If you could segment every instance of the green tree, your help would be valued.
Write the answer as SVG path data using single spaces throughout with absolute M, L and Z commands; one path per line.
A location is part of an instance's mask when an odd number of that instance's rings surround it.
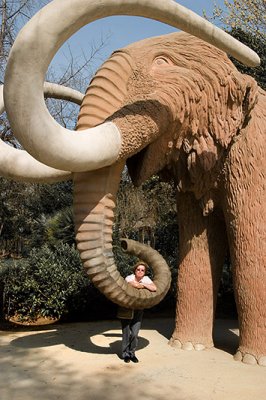
M 235 28 L 230 31 L 231 35 L 249 47 L 256 51 L 259 56 L 261 60 L 260 66 L 254 68 L 250 68 L 245 66 L 236 60 L 232 58 L 233 63 L 235 64 L 238 70 L 253 77 L 264 90 L 266 90 L 266 55 L 265 42 L 257 36 L 253 36 L 252 34 L 245 32 L 237 28 Z
M 48 220 L 46 230 L 46 234 L 47 242 L 51 245 L 56 246 L 60 243 L 63 243 L 71 245 L 75 245 L 74 223 L 73 218 L 72 205 L 61 210 Z
M 157 306 L 152 311 L 156 312 L 167 308 L 174 309 L 176 289 L 176 280 L 178 260 L 178 229 L 176 211 L 176 202 L 175 189 L 172 182 L 165 182 L 155 175 L 139 187 L 134 187 L 129 177 L 125 171 L 120 187 L 117 198 L 116 219 L 113 236 L 114 252 L 117 264 L 123 277 L 130 273 L 133 265 L 137 261 L 134 257 L 125 255 L 121 249 L 119 241 L 120 237 L 125 237 L 136 240 L 150 245 L 160 252 L 167 262 L 171 270 L 172 276 L 172 285 L 165 299 Z M 152 270 L 150 272 L 152 277 Z
M 43 245 L 48 236 L 48 229 L 49 221 L 62 210 L 68 208 L 72 203 L 72 182 L 57 183 L 52 185 L 28 184 L 24 183 L 12 182 L 4 178 L 0 178 L 0 250 L 2 257 L 27 256 L 31 248 Z M 58 225 L 59 236 L 63 234 L 65 226 L 68 222 Z
M 169 221 L 169 215 L 176 212 L 175 196 L 173 187 L 170 183 L 162 182 L 158 176 L 153 176 L 139 187 L 134 186 L 126 172 L 125 172 L 117 197 L 116 222 L 119 226 L 119 236 L 129 237 L 132 233 L 138 241 L 148 243 L 155 248 L 155 236 L 156 226 L 164 224 L 167 221 Z
M 254 77 L 262 88 L 266 89 L 266 51 L 265 47 L 266 31 L 266 4 L 265 0 L 234 0 L 232 1 L 224 0 L 224 6 L 222 7 L 215 4 L 212 17 L 208 17 L 204 11 L 205 18 L 213 20 L 220 25 L 229 33 L 238 40 L 257 52 L 257 53 L 261 59 L 261 65 L 255 68 L 250 68 L 245 66 L 231 57 L 232 60 L 238 69 L 243 73 L 245 73 Z
M 257 38 L 263 41 L 265 40 L 266 30 L 266 21 L 265 17 L 266 13 L 266 5 L 265 0 L 231 0 L 233 1 L 224 0 L 224 6 L 222 7 L 216 4 L 215 4 L 213 12 L 213 16 L 210 18 L 220 21 L 218 22 L 229 31 L 236 29 L 240 29 L 244 32 L 248 33 Z

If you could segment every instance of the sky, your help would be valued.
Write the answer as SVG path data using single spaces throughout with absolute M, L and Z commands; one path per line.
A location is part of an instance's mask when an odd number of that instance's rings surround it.
M 97 48 L 102 38 L 105 39 L 105 45 L 100 54 L 93 62 L 93 69 L 96 70 L 110 55 L 115 50 L 121 48 L 133 42 L 149 37 L 161 35 L 176 31 L 177 29 L 159 22 L 139 17 L 115 16 L 102 19 L 94 22 L 84 27 L 75 34 L 62 47 L 52 61 L 53 68 L 57 68 L 66 65 L 67 60 L 69 60 L 69 47 L 73 56 L 78 60 L 82 60 L 84 54 L 89 55 L 93 44 Z M 211 16 L 214 5 L 214 0 L 179 0 L 178 3 L 188 8 L 202 16 L 204 9 L 208 15 Z M 215 3 L 223 6 L 223 0 L 216 0 Z

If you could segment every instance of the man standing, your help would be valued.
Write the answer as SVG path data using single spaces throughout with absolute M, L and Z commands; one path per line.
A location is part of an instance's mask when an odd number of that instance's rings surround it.
M 141 325 L 143 314 L 143 310 L 130 310 L 119 307 L 118 312 L 118 318 L 120 318 L 122 327 L 122 357 L 124 362 L 128 363 L 131 361 L 135 363 L 139 361 L 135 355 L 136 350 L 138 341 L 138 335 Z M 134 266 L 132 274 L 127 276 L 125 279 L 129 284 L 138 289 L 146 289 L 151 291 L 155 291 L 157 290 L 156 286 L 150 278 L 146 274 L 148 266 L 145 262 L 140 261 Z

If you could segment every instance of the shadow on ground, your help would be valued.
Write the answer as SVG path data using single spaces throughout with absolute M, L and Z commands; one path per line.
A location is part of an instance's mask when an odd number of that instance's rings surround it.
M 101 321 L 90 322 L 63 324 L 58 323 L 50 325 L 29 327 L 16 327 L 15 332 L 31 332 L 30 336 L 25 336 L 17 338 L 12 341 L 13 346 L 31 349 L 62 344 L 77 351 L 100 354 L 120 354 L 121 340 L 122 339 L 120 331 L 120 324 L 118 320 L 105 321 L 105 326 L 109 328 L 108 332 L 103 332 Z M 238 345 L 237 321 L 233 320 L 216 320 L 214 328 L 214 339 L 215 347 L 231 354 L 234 354 Z M 169 340 L 174 329 L 174 320 L 167 319 L 144 319 L 142 325 L 142 329 L 154 330 Z M 90 339 L 97 335 L 101 335 L 105 338 L 110 339 L 110 343 L 109 347 L 99 346 Z M 142 337 L 140 333 L 138 348 L 142 349 L 148 346 L 149 342 L 146 338 Z M 10 333 L 7 329 L 1 334 L 4 335 Z M 34 334 L 37 329 L 38 333 Z

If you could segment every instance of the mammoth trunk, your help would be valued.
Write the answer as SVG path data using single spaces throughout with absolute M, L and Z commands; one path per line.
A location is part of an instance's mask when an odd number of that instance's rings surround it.
M 115 198 L 120 178 L 120 174 L 123 167 L 121 164 L 113 167 L 108 167 L 92 172 L 87 172 L 75 174 L 74 179 L 74 214 L 77 246 L 85 269 L 93 283 L 106 295 L 112 300 L 115 299 L 123 301 L 123 296 L 121 291 L 126 285 L 116 268 L 112 250 L 112 228 L 114 216 Z M 114 175 L 110 183 L 109 175 Z
M 114 217 L 115 200 L 120 178 L 120 174 L 123 168 L 124 164 L 117 164 L 111 167 L 107 167 L 93 172 L 78 173 L 74 175 L 74 214 L 77 246 L 85 269 L 94 285 L 107 297 L 114 302 L 128 308 L 148 308 L 158 303 L 165 295 L 169 289 L 170 281 L 170 273 L 167 265 L 163 258 L 156 251 L 145 245 L 125 239 L 122 243 L 122 247 L 127 251 L 141 258 L 150 264 L 154 271 L 155 275 L 154 281 L 157 287 L 157 292 L 153 293 L 146 290 L 138 290 L 127 284 L 118 271 L 116 266 L 112 249 L 112 228 Z

